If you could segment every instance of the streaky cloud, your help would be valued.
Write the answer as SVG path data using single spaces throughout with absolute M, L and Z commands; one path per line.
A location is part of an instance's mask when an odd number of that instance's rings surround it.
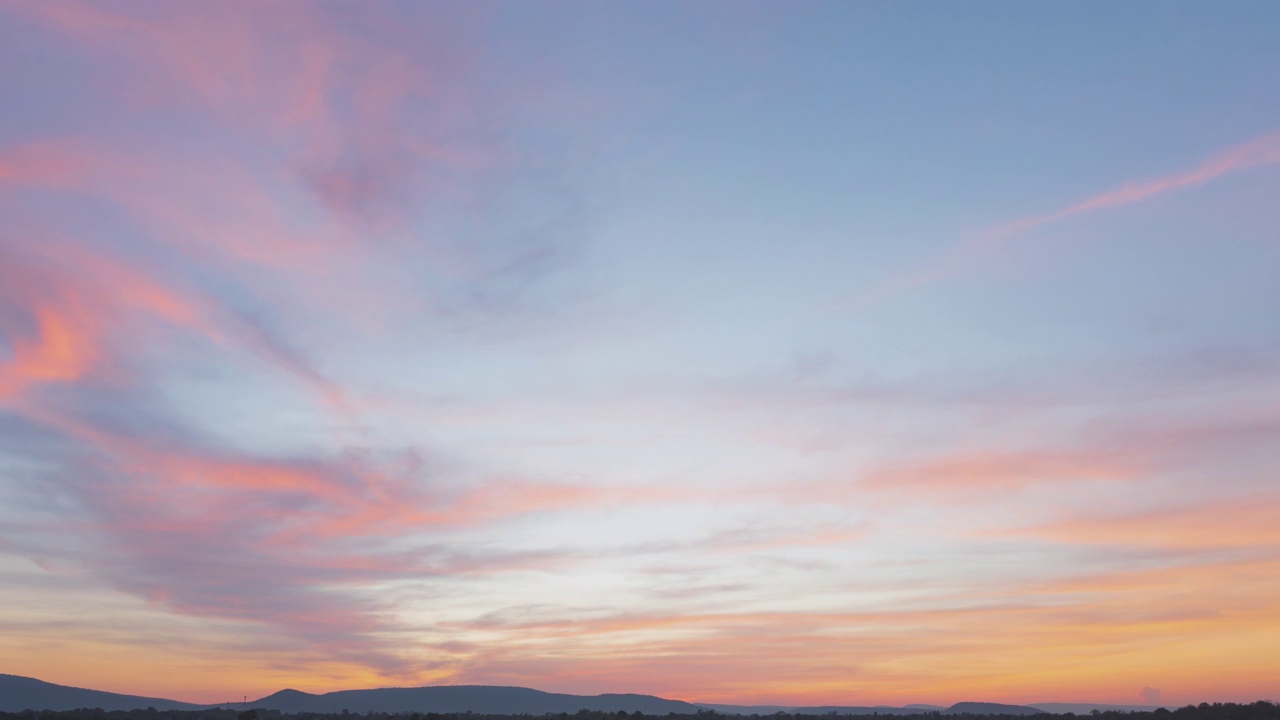
M 1280 132 L 1272 132 L 1213 155 L 1192 168 L 1149 179 L 1137 180 L 1049 212 L 1025 217 L 973 233 L 951 246 L 917 269 L 879 283 L 840 306 L 841 310 L 855 310 L 871 306 L 897 294 L 971 272 L 982 265 L 984 257 L 1029 232 L 1078 216 L 1139 203 L 1161 195 L 1206 184 L 1223 176 L 1247 170 L 1280 164 Z

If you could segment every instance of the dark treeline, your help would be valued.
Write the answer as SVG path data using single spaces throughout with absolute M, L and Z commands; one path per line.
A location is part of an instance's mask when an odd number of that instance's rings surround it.
M 551 713 L 544 715 L 497 715 L 470 713 L 332 713 L 286 713 L 263 709 L 238 710 L 217 708 L 192 711 L 158 711 L 150 708 L 145 710 L 121 711 L 105 711 L 98 709 L 84 709 L 57 712 L 49 711 L 0 712 L 0 720 L 286 720 L 439 720 L 642 720 L 710 720 L 717 717 L 744 717 L 706 710 L 693 714 L 646 715 L 640 712 L 630 713 L 581 710 L 576 713 Z M 1084 718 L 1091 720 L 1280 720 L 1280 705 L 1264 701 L 1249 704 L 1221 703 L 1190 705 L 1175 710 L 1094 712 L 1086 715 L 1044 713 L 1030 716 L 970 714 L 949 714 L 945 717 L 967 720 L 1025 720 L 1029 717 Z M 939 720 L 944 714 L 934 711 L 908 715 L 878 715 L 838 716 L 850 720 L 864 720 L 880 716 L 888 720 Z M 835 714 L 813 715 L 780 712 L 774 714 L 748 716 L 770 720 L 832 720 Z

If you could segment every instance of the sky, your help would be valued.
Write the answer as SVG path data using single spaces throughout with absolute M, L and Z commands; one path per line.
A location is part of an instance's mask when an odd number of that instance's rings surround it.
M 0 17 L 0 671 L 83 687 L 209 703 L 277 691 L 439 684 L 504 684 L 570 693 L 634 692 L 710 702 L 828 704 L 1078 701 L 1171 705 L 1280 698 L 1280 5 L 1273 2 L 668 2 L 2 2 Z

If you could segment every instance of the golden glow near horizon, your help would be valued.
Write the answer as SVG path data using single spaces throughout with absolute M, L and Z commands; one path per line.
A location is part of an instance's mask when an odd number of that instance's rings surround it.
M 306 3 L 62 2 L 0 3 L 0 211 L 0 672 L 95 689 L 208 703 L 277 692 L 436 684 L 502 684 L 573 693 L 631 692 L 707 702 L 811 705 L 1053 701 L 1167 705 L 1280 698 L 1280 242 L 1280 110 L 1273 101 L 1280 6 L 1101 6 L 802 3 Z

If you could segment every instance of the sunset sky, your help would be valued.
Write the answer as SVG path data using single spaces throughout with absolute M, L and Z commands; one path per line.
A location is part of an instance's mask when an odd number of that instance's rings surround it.
M 710 2 L 79 2 L 0 0 L 0 672 L 106 690 L 209 703 L 278 691 L 440 684 L 507 684 L 570 693 L 633 692 L 712 702 L 822 704 L 1084 701 L 1141 704 L 1280 699 L 1280 2 L 1224 2 Z

